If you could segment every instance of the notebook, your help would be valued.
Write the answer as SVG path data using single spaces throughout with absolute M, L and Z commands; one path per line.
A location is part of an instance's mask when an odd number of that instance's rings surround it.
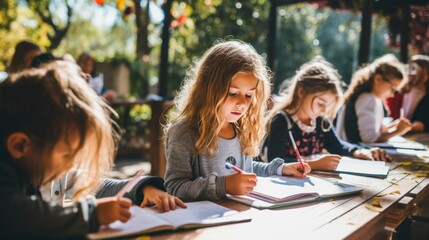
M 420 160 L 423 159 L 429 159 L 429 151 L 416 150 L 412 149 L 403 149 L 397 148 L 399 149 L 385 149 L 385 150 L 389 155 L 402 157 L 406 157 L 406 160 L 409 161 L 414 161 L 418 159 Z
M 187 207 L 186 209 L 179 208 L 173 211 L 161 213 L 155 208 L 141 208 L 137 206 L 132 206 L 131 209 L 132 217 L 128 222 L 124 223 L 118 221 L 114 222 L 107 226 L 101 228 L 99 232 L 87 234 L 87 238 L 92 239 L 102 239 L 146 234 L 159 231 L 183 229 L 190 229 L 221 225 L 249 221 L 251 220 L 238 212 L 208 201 L 196 202 L 186 203 Z
M 226 195 L 229 199 L 248 205 L 261 209 L 271 209 L 312 202 L 320 201 L 326 199 L 348 195 L 360 193 L 363 189 L 352 185 L 337 181 L 330 180 L 308 175 L 306 178 L 298 178 L 282 176 L 258 177 L 258 181 L 257 185 L 251 193 L 247 195 Z
M 380 178 L 386 178 L 389 172 L 389 168 L 384 161 L 376 161 L 364 160 L 347 157 L 342 157 L 336 170 L 330 171 L 322 171 L 318 170 L 313 172 L 317 173 L 318 172 L 330 172 L 350 174 L 355 175 L 371 177 Z
M 426 146 L 420 143 L 406 139 L 406 138 L 400 136 L 396 136 L 391 138 L 386 142 L 382 143 L 361 143 L 359 144 L 368 147 L 375 147 L 393 149 L 402 149 L 423 150 L 427 150 Z

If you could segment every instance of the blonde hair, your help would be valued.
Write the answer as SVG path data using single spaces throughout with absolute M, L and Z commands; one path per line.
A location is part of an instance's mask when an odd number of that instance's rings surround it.
M 353 103 L 357 98 L 359 96 L 363 93 L 372 91 L 374 83 L 374 79 L 377 74 L 381 75 L 386 81 L 393 78 L 400 79 L 400 80 L 404 79 L 405 74 L 404 71 L 404 67 L 397 59 L 393 54 L 387 54 L 375 60 L 370 64 L 361 68 L 354 73 L 349 87 L 345 93 L 345 104 Z
M 2 139 L 6 139 L 9 135 L 15 132 L 23 132 L 29 136 L 38 152 L 36 161 L 26 162 L 29 176 L 35 187 L 40 187 L 43 182 L 49 158 L 56 144 L 73 131 L 78 133 L 80 138 L 79 146 L 73 154 L 72 160 L 65 165 L 61 172 L 74 168 L 86 170 L 81 173 L 73 186 L 75 202 L 79 197 L 95 192 L 103 175 L 112 168 L 118 135 L 112 125 L 111 115 L 113 111 L 88 85 L 86 81 L 81 77 L 79 67 L 73 63 L 61 61 L 56 61 L 41 68 L 28 70 L 11 76 L 0 84 L 0 115 L 2 119 L 0 126 L 0 134 Z M 7 150 L 0 154 L 8 156 Z
M 164 128 L 165 135 L 168 135 L 168 131 L 172 124 L 184 119 L 188 127 L 196 137 L 195 146 L 195 153 L 203 155 L 211 156 L 218 151 L 217 137 L 223 124 L 221 109 L 227 98 L 231 82 L 234 76 L 239 72 L 253 73 L 259 81 L 254 95 L 246 114 L 235 123 L 235 127 L 238 133 L 242 151 L 245 155 L 256 156 L 259 152 L 259 145 L 261 140 L 265 133 L 265 129 L 263 119 L 265 113 L 267 101 L 270 94 L 270 73 L 265 64 L 263 59 L 250 44 L 235 40 L 228 41 L 220 41 L 212 47 L 189 69 L 183 85 L 175 98 L 175 109 L 171 119 Z
M 310 61 L 310 62 L 303 64 L 291 80 L 291 84 L 287 90 L 287 92 L 284 97 L 284 101 L 274 106 L 267 117 L 269 123 L 278 111 L 285 111 L 292 115 L 296 114 L 300 108 L 302 102 L 308 95 L 312 94 L 330 92 L 334 94 L 336 98 L 334 105 L 325 115 L 331 120 L 334 118 L 341 102 L 342 96 L 341 81 L 338 72 L 326 62 L 316 61 Z M 302 97 L 298 97 L 298 92 L 301 88 L 302 93 Z

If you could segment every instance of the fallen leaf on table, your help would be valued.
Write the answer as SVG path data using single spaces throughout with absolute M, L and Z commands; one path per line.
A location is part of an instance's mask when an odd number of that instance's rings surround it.
M 404 166 L 409 166 L 413 163 L 411 162 L 401 162 L 397 165 Z
M 394 190 L 396 191 L 393 191 L 389 194 L 401 194 L 400 190 Z
M 387 181 L 390 183 L 394 185 L 399 185 L 397 183 L 392 181 Z
M 381 207 L 379 208 L 383 207 L 381 205 L 381 200 L 379 199 L 373 199 L 371 203 L 372 206 L 377 207 Z
M 382 209 L 379 207 L 375 207 L 369 204 L 368 203 L 365 207 L 369 210 L 377 212 L 382 212 Z

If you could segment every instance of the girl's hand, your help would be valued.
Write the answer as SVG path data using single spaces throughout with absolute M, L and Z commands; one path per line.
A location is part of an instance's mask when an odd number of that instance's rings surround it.
M 403 135 L 412 129 L 413 126 L 409 119 L 403 118 L 401 118 L 397 120 L 396 126 L 396 130 L 398 133 L 398 135 Z
M 236 195 L 245 195 L 251 192 L 256 185 L 257 183 L 257 178 L 255 174 L 253 173 L 239 173 L 235 174 L 229 175 L 225 177 L 225 183 L 226 193 Z
M 100 224 L 103 225 L 109 224 L 117 220 L 123 222 L 127 222 L 131 217 L 130 208 L 132 204 L 131 200 L 125 198 L 110 197 L 106 198 L 97 199 L 97 213 Z
M 300 177 L 300 178 L 304 177 L 311 171 L 311 167 L 306 163 L 303 163 L 304 167 L 304 169 L 302 169 L 299 162 L 295 163 L 291 163 L 285 164 L 284 163 L 282 171 L 282 175 L 287 176 L 287 175 L 291 176 Z
M 353 152 L 353 157 L 361 159 L 369 160 L 382 161 L 391 161 L 391 158 L 385 151 L 378 148 L 372 148 L 370 149 L 359 149 Z
M 176 197 L 168 194 L 168 193 L 158 189 L 156 187 L 152 186 L 147 186 L 143 188 L 143 194 L 144 198 L 140 206 L 141 207 L 151 206 L 156 205 L 160 212 L 167 212 L 171 210 L 174 210 L 179 206 L 183 208 L 187 208 L 187 207 L 183 202 L 183 201 Z
M 341 156 L 332 154 L 327 154 L 315 159 L 309 160 L 307 162 L 310 166 L 312 170 L 335 170 L 337 167 L 341 159 Z

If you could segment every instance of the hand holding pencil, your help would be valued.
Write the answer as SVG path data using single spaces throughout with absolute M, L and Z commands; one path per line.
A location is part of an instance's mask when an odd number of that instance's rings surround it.
M 238 174 L 232 174 L 225 177 L 225 187 L 226 193 L 236 195 L 245 195 L 251 192 L 256 185 L 257 183 L 257 179 L 256 174 L 252 173 L 247 173 L 235 166 L 229 163 L 225 163 L 225 168 L 234 170 Z
M 290 175 L 298 177 L 305 177 L 311 170 L 310 166 L 306 163 L 305 164 L 301 156 L 297 147 L 291 131 L 289 131 L 289 135 L 297 157 L 298 163 L 295 163 L 285 164 L 282 170 L 282 175 Z
M 127 182 L 123 188 L 113 197 L 97 199 L 97 214 L 100 224 L 103 225 L 109 224 L 117 220 L 123 222 L 127 222 L 131 217 L 130 207 L 132 206 L 132 202 L 129 198 L 124 198 L 123 195 L 128 192 L 136 185 L 143 175 L 143 171 L 139 171 L 133 178 Z

